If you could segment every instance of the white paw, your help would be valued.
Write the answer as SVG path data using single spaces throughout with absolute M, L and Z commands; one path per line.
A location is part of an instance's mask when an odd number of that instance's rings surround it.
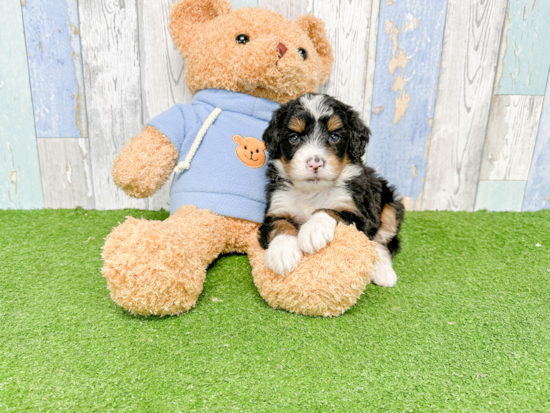
M 378 255 L 378 261 L 375 263 L 373 271 L 371 274 L 371 282 L 377 285 L 385 287 L 392 287 L 396 284 L 397 280 L 397 276 L 394 270 L 393 270 L 391 254 L 386 247 L 378 243 L 375 243 L 375 249 Z
M 301 250 L 307 253 L 312 254 L 326 246 L 334 237 L 334 233 L 337 221 L 325 212 L 321 211 L 314 214 L 301 228 L 298 235 L 298 245 Z
M 302 252 L 298 246 L 298 239 L 294 236 L 282 234 L 276 236 L 271 242 L 265 254 L 265 262 L 267 267 L 274 272 L 282 275 L 290 273 L 297 267 L 301 260 L 303 255 Z

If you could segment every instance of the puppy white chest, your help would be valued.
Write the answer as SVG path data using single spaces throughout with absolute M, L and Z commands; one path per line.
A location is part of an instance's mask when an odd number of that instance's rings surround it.
M 332 187 L 316 193 L 306 192 L 294 188 L 282 190 L 278 190 L 273 193 L 269 213 L 275 215 L 288 215 L 299 224 L 305 223 L 317 209 L 353 209 L 353 200 L 350 193 L 346 189 L 339 187 Z

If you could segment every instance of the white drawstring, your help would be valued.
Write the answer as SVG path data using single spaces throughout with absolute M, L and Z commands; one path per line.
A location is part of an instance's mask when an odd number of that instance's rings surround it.
M 210 127 L 222 111 L 222 109 L 217 106 L 207 118 L 203 124 L 196 137 L 187 155 L 184 160 L 178 163 L 174 169 L 174 173 L 181 173 L 190 168 L 190 164 L 204 136 Z

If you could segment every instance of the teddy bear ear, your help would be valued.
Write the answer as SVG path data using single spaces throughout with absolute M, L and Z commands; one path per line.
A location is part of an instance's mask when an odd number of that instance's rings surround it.
M 184 54 L 189 45 L 199 31 L 201 26 L 219 16 L 231 13 L 231 3 L 227 0 L 180 0 L 172 6 L 170 13 L 170 32 L 174 42 L 182 54 Z
M 239 145 L 243 143 L 244 142 L 244 138 L 240 135 L 234 135 L 233 137 L 233 141 L 239 144 Z
M 331 72 L 332 66 L 334 59 L 331 46 L 325 31 L 325 25 L 323 21 L 311 15 L 303 15 L 294 21 L 308 36 L 311 40 L 321 60 L 320 77 L 320 83 L 322 84 L 326 82 Z

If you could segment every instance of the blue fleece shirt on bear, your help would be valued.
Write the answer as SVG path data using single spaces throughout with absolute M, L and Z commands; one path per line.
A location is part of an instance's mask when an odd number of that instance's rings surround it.
M 262 168 L 247 166 L 237 155 L 236 150 L 239 145 L 232 139 L 236 135 L 255 138 L 260 141 L 273 113 L 280 105 L 270 100 L 254 97 L 240 93 L 215 89 L 208 89 L 197 92 L 190 104 L 178 104 L 154 118 L 147 124 L 158 129 L 172 142 L 179 152 L 179 162 L 185 159 L 202 125 L 215 108 L 220 107 L 222 111 L 205 134 L 191 162 L 189 169 L 175 176 L 171 188 L 171 215 L 182 206 L 191 204 L 201 209 L 208 209 L 220 215 L 244 219 L 262 223 L 266 207 L 265 190 L 267 179 L 265 175 L 267 161 Z

